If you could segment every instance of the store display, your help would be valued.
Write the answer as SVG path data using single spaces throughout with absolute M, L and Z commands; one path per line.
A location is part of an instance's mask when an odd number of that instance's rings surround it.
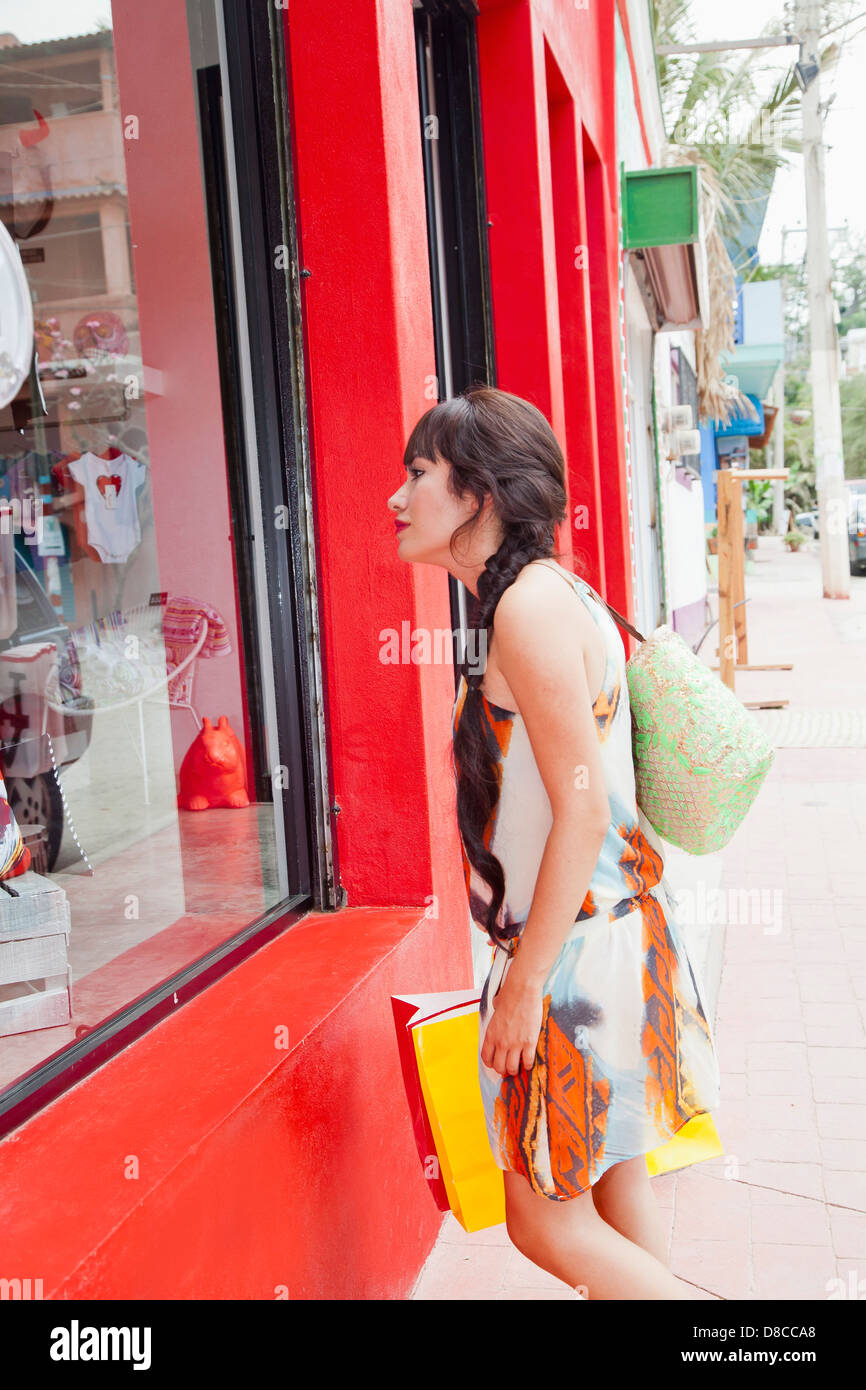
M 65 539 L 57 517 L 51 514 L 41 516 L 41 532 L 37 537 L 37 552 L 42 558 L 53 557 L 66 557 L 66 550 Z
M 45 318 L 36 318 L 34 325 L 34 337 L 40 369 L 54 359 L 62 360 L 66 353 L 71 354 L 73 350 L 73 343 L 64 337 L 56 314 Z
M 57 648 L 55 642 L 34 642 L 8 647 L 0 653 L 0 745 L 5 773 L 8 778 L 31 778 L 45 772 L 49 766 L 45 736 L 49 731 L 59 736 L 63 728 L 62 717 L 46 707 L 47 693 L 56 680 Z
M 246 770 L 244 750 L 224 714 L 215 729 L 207 716 L 203 721 L 203 727 L 190 746 L 182 762 L 179 775 L 180 787 L 178 802 L 180 808 L 195 811 L 216 807 L 242 808 L 250 805 L 246 789 Z
M 166 605 L 163 626 L 163 634 L 167 646 L 191 647 L 195 645 L 201 633 L 203 622 L 207 622 L 207 631 L 199 655 L 208 658 L 224 655 L 233 651 L 226 624 L 215 608 L 199 599 L 186 595 L 171 596 Z
M 41 547 L 46 516 L 52 510 L 49 470 L 55 460 L 61 457 L 55 450 L 48 450 L 44 454 L 32 449 L 10 456 L 0 456 L 0 503 L 8 503 L 12 513 L 9 523 L 18 547 L 36 571 L 41 572 L 44 567 L 43 551 Z
M 249 807 L 249 798 L 273 795 L 247 744 L 242 710 L 263 726 L 250 743 L 258 755 L 277 745 L 276 718 L 302 695 L 281 655 L 274 687 L 271 654 L 296 641 L 294 605 L 281 612 L 278 638 L 257 534 L 258 490 L 238 441 L 258 456 L 225 362 L 247 352 L 245 325 L 223 315 L 213 276 L 235 221 L 219 201 L 227 147 L 199 41 L 200 18 L 172 8 L 171 35 L 152 30 L 153 54 L 180 53 L 182 108 L 175 109 L 172 82 L 161 96 L 142 76 L 149 27 L 118 6 L 94 31 L 87 17 L 8 34 L 0 52 L 11 159 L 1 179 L 8 250 L 19 275 L 24 319 L 8 316 L 0 293 L 0 373 L 8 333 L 34 315 L 0 441 L 0 763 L 9 809 L 0 820 L 10 862 L 0 896 L 0 1087 L 14 1084 L 188 963 L 188 949 L 208 949 L 283 900 L 287 880 L 284 820 Z M 64 885 L 76 929 L 69 954 L 75 981 L 75 1027 L 54 1027 L 69 1017 L 63 959 L 62 925 L 47 929 L 41 909 L 18 907 L 10 891 L 34 874 Z M 173 207 L 186 228 L 202 208 L 216 209 L 185 248 L 184 265 L 169 256 L 154 210 Z M 208 709 L 213 719 L 186 765 L 193 805 L 249 808 L 241 817 L 182 817 L 178 809 L 179 769 Z M 153 157 L 140 162 L 124 134 L 124 108 L 140 111 Z M 124 29 L 123 52 L 115 62 L 112 21 Z M 3 908 L 11 905 L 15 943 L 4 935 Z
M 6 639 L 12 636 L 18 624 L 14 523 L 14 515 L 11 507 L 0 503 L 0 639 Z
M 88 312 L 78 321 L 73 331 L 73 341 L 76 352 L 83 356 L 95 350 L 106 351 L 120 355 L 126 353 L 128 348 L 128 337 L 122 321 L 116 313 L 106 310 Z
M 127 454 L 112 449 L 101 455 L 86 452 L 68 462 L 69 474 L 84 487 L 85 511 L 88 544 L 94 548 L 102 563 L 124 563 L 140 542 L 141 534 L 135 493 L 147 474 L 144 464 Z
M 0 777 L 0 880 L 14 877 L 30 869 L 31 858 L 29 849 L 25 846 L 21 832 L 7 797 L 5 782 Z
M 3 222 L 0 222 L 0 409 L 14 400 L 29 374 L 34 352 L 34 324 L 31 293 L 19 250 Z
M 75 539 L 75 546 L 80 554 L 96 561 L 100 560 L 99 554 L 88 542 L 85 515 L 85 492 L 83 486 L 72 477 L 69 464 L 82 456 L 74 451 L 66 454 L 50 468 L 50 483 L 54 500 L 53 505 L 59 522 L 70 530 Z M 76 552 L 70 537 L 70 555 L 75 558 Z

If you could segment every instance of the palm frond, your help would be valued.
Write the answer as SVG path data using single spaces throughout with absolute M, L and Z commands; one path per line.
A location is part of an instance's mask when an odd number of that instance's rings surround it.
M 715 421 L 726 423 L 737 413 L 753 414 L 751 403 L 739 390 L 728 383 L 722 363 L 722 356 L 734 349 L 734 305 L 736 294 L 735 272 L 719 228 L 727 196 L 715 170 L 702 159 L 698 153 L 667 145 L 660 162 L 667 165 L 689 162 L 698 165 L 699 189 L 710 297 L 707 327 L 695 333 L 696 368 L 699 416 L 702 422 Z

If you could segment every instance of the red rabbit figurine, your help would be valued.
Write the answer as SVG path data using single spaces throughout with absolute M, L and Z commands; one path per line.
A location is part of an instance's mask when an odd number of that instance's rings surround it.
M 179 775 L 180 787 L 178 802 L 179 808 L 197 811 L 213 807 L 243 808 L 250 804 L 246 789 L 246 770 L 244 750 L 224 714 L 215 729 L 207 716 L 203 721 L 203 726 L 184 756 Z

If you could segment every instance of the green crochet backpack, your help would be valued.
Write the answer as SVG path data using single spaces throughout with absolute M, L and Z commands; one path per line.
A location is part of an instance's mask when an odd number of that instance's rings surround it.
M 718 851 L 728 843 L 750 809 L 774 761 L 774 751 L 755 720 L 739 699 L 668 625 L 661 625 L 647 639 L 601 598 L 611 615 L 641 643 L 626 665 L 631 711 L 636 797 L 638 805 L 658 834 L 675 846 L 696 855 Z

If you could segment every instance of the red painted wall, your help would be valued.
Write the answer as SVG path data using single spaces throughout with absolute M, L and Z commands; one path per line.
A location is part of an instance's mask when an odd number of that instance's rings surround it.
M 600 592 L 605 592 L 601 489 L 595 385 L 595 365 L 590 286 L 595 250 L 590 255 L 583 156 L 583 127 L 567 84 L 545 40 L 545 64 L 548 93 L 548 117 L 562 361 L 566 438 L 570 500 L 569 524 L 573 539 L 573 568 Z
M 43 1277 L 47 1297 L 275 1298 L 282 1287 L 294 1298 L 406 1298 L 441 1225 L 414 1148 L 393 1034 L 390 993 L 463 987 L 471 982 L 467 912 L 449 764 L 453 673 L 449 667 L 385 666 L 378 659 L 381 631 L 409 619 L 414 626 L 450 628 L 447 574 L 398 562 L 387 500 L 401 480 L 404 439 L 423 409 L 434 362 L 411 6 L 294 0 L 290 10 L 292 122 L 298 187 L 306 346 L 327 699 L 341 865 L 349 908 L 304 919 L 0 1143 L 0 1207 L 7 1277 Z M 539 404 L 567 446 L 572 493 L 601 500 L 595 548 L 617 608 L 629 581 L 608 543 L 624 529 L 621 383 L 616 322 L 613 0 L 581 10 L 555 3 L 482 2 L 479 31 L 484 153 L 487 166 L 494 324 L 501 385 Z M 605 165 L 596 206 L 605 248 L 592 304 L 593 358 L 575 348 L 588 308 L 585 282 L 572 299 L 557 281 L 574 227 L 588 226 L 591 199 L 568 206 L 566 180 L 584 162 L 584 130 Z M 590 464 L 581 458 L 579 410 L 592 384 L 599 442 Z M 561 74 L 551 117 L 545 76 Z M 274 1046 L 284 1026 L 289 1048 Z
M 346 910 L 338 914 L 312 915 L 260 951 L 0 1143 L 0 1212 L 3 1277 L 42 1278 L 45 1299 L 273 1299 L 278 1297 L 372 1299 L 407 1297 L 443 1219 L 428 1192 L 407 1115 L 388 998 L 416 983 L 435 990 L 465 979 L 457 933 L 411 911 Z M 288 1049 L 277 1047 L 281 1028 L 288 1031 Z
M 570 493 L 569 525 L 561 527 L 558 544 L 574 567 L 628 617 L 633 607 L 629 551 L 622 382 L 618 329 L 617 220 L 618 183 L 615 142 L 614 1 L 608 0 L 582 8 L 545 0 L 530 4 L 481 0 L 478 27 L 483 138 L 490 229 L 489 240 L 499 386 L 531 400 L 546 414 L 566 451 Z M 574 270 L 569 249 L 579 240 L 589 245 L 588 273 Z M 590 508 L 589 529 L 574 530 L 575 505 Z M 585 170 L 587 148 L 598 154 L 598 167 Z M 590 307 L 591 344 L 585 337 Z

